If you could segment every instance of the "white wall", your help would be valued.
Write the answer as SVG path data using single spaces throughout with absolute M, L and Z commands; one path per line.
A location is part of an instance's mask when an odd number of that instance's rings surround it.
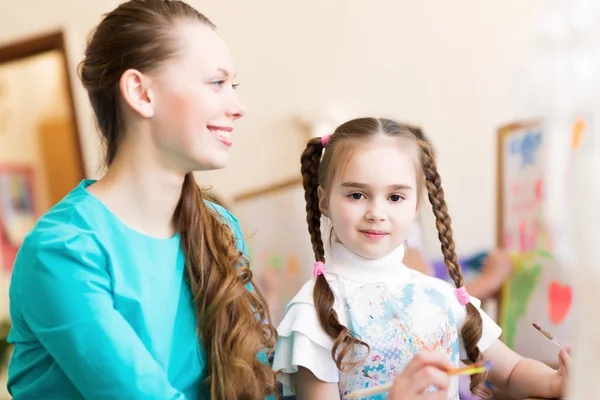
M 232 150 L 233 161 L 226 170 L 200 176 L 226 196 L 298 174 L 300 153 L 305 139 L 292 120 L 299 115 L 329 104 L 341 105 L 357 115 L 383 115 L 420 124 L 426 129 L 436 148 L 459 250 L 468 251 L 493 245 L 495 238 L 495 128 L 517 116 L 514 79 L 533 43 L 536 13 L 542 0 L 506 0 L 501 2 L 456 0 L 452 2 L 422 1 L 333 1 L 311 0 L 292 2 L 272 0 L 248 1 L 205 1 L 190 1 L 210 17 L 230 44 L 237 62 L 241 96 L 250 110 L 240 123 Z M 62 26 L 68 30 L 72 70 L 81 57 L 87 33 L 104 13 L 119 2 L 112 0 L 22 0 L 18 3 L 0 2 L 0 43 Z M 88 174 L 95 175 L 99 152 L 87 100 L 74 76 L 79 116 L 87 158 Z M 429 232 L 429 242 L 436 238 Z M 466 152 L 467 144 L 474 150 Z

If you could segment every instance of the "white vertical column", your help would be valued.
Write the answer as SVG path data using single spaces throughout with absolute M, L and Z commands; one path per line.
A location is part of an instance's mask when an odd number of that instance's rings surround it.
M 600 4 L 595 0 L 548 0 L 543 11 L 540 40 L 532 70 L 534 74 L 528 96 L 530 107 L 526 112 L 531 116 L 542 118 L 546 140 L 547 201 L 545 205 L 545 217 L 555 241 L 554 252 L 559 261 L 573 276 L 575 300 L 575 338 L 573 351 L 574 363 L 570 372 L 568 398 L 573 400 L 597 398 L 598 360 L 600 356 L 600 326 L 596 306 L 600 293 L 600 87 Z M 585 125 L 579 146 L 573 146 L 573 132 L 577 119 L 581 119 Z

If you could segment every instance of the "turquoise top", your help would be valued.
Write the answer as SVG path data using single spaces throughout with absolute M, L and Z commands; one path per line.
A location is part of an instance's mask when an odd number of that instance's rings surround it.
M 97 199 L 85 189 L 95 181 L 85 180 L 39 220 L 22 245 L 15 262 L 10 285 L 10 310 L 13 327 L 7 340 L 15 345 L 9 368 L 8 389 L 14 399 L 89 399 L 145 399 L 198 399 L 200 384 L 205 372 L 205 359 L 196 334 L 195 307 L 184 272 L 184 261 L 178 234 L 169 239 L 152 238 L 128 228 Z M 238 248 L 248 254 L 238 222 L 228 211 L 212 203 L 208 203 L 229 224 L 238 240 Z

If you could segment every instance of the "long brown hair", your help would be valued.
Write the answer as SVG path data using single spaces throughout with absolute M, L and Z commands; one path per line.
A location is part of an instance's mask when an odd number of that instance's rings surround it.
M 249 262 L 236 247 L 234 233 L 222 219 L 205 204 L 205 197 L 195 181 L 193 172 L 185 175 L 180 198 L 173 217 L 174 225 L 180 236 L 185 259 L 186 274 L 196 306 L 197 327 L 200 341 L 205 349 L 207 357 L 206 377 L 201 392 L 208 391 L 211 399 L 220 400 L 244 399 L 261 400 L 276 391 L 274 373 L 268 364 L 259 359 L 258 353 L 264 351 L 267 358 L 273 350 L 278 337 L 272 324 L 265 301 L 257 288 L 247 289 L 252 283 L 252 273 L 249 268 Z M 177 0 L 132 0 L 122 4 L 106 15 L 90 37 L 84 58 L 79 67 L 80 78 L 88 93 L 106 149 L 106 163 L 109 167 L 116 155 L 123 131 L 123 122 L 120 107 L 119 79 L 126 70 L 133 69 L 146 73 L 157 70 L 165 63 L 178 56 L 177 40 L 173 29 L 180 21 L 194 21 L 214 29 L 212 22 L 188 4 Z
M 444 260 L 456 288 L 463 286 L 463 278 L 455 249 L 452 230 L 444 195 L 432 150 L 420 129 L 388 119 L 360 118 L 345 122 L 334 131 L 325 147 L 319 137 L 309 141 L 301 157 L 301 169 L 305 194 L 308 228 L 316 261 L 325 262 L 323 242 L 320 227 L 321 212 L 319 206 L 318 191 L 319 185 L 327 194 L 335 176 L 360 144 L 378 135 L 397 137 L 400 145 L 406 145 L 408 149 L 414 149 L 415 164 L 420 164 L 421 168 L 417 168 L 417 187 L 419 194 L 423 189 L 423 181 L 428 192 L 428 197 L 432 205 Z M 321 274 L 316 280 L 313 296 L 320 325 L 335 342 L 332 355 L 339 369 L 345 370 L 362 362 L 347 363 L 343 360 L 354 346 L 368 346 L 340 323 L 334 308 L 334 294 L 325 277 Z M 481 353 L 477 345 L 482 335 L 482 319 L 477 309 L 470 303 L 466 305 L 467 315 L 461 333 L 468 360 L 473 363 L 481 359 Z M 471 377 L 471 391 L 475 394 L 489 396 L 489 392 L 479 386 L 486 378 L 486 374 L 478 374 Z

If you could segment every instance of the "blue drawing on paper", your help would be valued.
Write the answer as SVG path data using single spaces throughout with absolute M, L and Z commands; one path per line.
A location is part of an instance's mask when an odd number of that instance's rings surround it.
M 528 165 L 535 165 L 537 155 L 542 142 L 541 130 L 536 130 L 534 131 L 526 131 L 524 135 L 520 135 L 511 140 L 509 144 L 509 150 L 511 155 L 515 155 L 521 158 L 521 168 L 524 168 Z

